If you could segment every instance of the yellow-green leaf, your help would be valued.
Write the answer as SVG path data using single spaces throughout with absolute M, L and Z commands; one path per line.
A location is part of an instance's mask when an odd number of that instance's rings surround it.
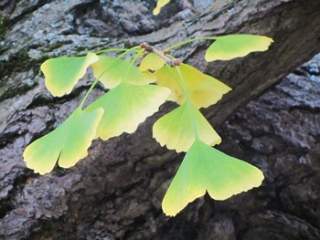
M 74 166 L 78 161 L 87 156 L 87 150 L 90 146 L 92 141 L 96 136 L 96 130 L 103 114 L 103 109 L 98 109 L 92 112 L 88 112 L 77 109 L 63 124 L 53 131 L 30 144 L 25 150 L 23 156 L 28 168 L 32 169 L 36 172 L 43 174 L 50 172 L 54 167 L 57 161 L 58 161 L 59 166 L 66 168 Z
M 143 58 L 141 62 L 139 67 L 142 72 L 150 70 L 153 71 L 159 70 L 161 68 L 165 65 L 165 61 L 156 54 L 154 53 L 150 53 L 145 57 Z
M 84 57 L 61 57 L 49 59 L 41 65 L 41 69 L 45 76 L 45 83 L 48 90 L 55 96 L 59 97 L 70 93 L 75 85 L 86 73 L 87 68 L 91 65 L 99 60 L 98 56 L 93 53 L 89 53 Z
M 167 88 L 151 85 L 140 86 L 122 83 L 101 97 L 88 107 L 89 111 L 94 109 L 101 108 L 105 109 L 105 113 L 98 128 L 98 136 L 105 140 L 106 140 L 112 137 L 118 136 L 125 132 L 132 133 L 136 130 L 139 124 L 158 110 L 161 104 L 163 104 L 171 92 Z
M 93 65 L 94 76 L 98 79 L 103 83 L 105 87 L 110 89 L 115 87 L 123 82 L 129 83 L 137 85 L 145 85 L 151 82 L 145 77 L 140 71 L 138 67 L 128 61 L 117 58 L 106 56 L 100 56 L 100 60 Z
M 207 191 L 212 198 L 216 200 L 224 200 L 234 195 L 251 189 L 260 186 L 264 178 L 263 173 L 256 167 L 248 163 L 227 155 L 197 140 L 192 146 L 179 168 L 166 193 L 162 203 L 162 207 L 165 214 L 170 216 L 174 216 L 187 206 L 187 204 L 204 195 Z
M 170 149 L 175 150 L 178 152 L 186 152 L 191 147 L 195 140 L 197 134 L 202 141 L 212 146 L 216 145 L 221 143 L 221 138 L 203 116 L 200 111 L 193 106 L 188 102 L 186 102 L 181 106 L 177 108 L 171 112 L 165 115 L 156 122 L 153 127 L 153 136 L 162 146 L 166 145 Z
M 158 85 L 163 86 L 169 88 L 172 92 L 170 99 L 179 103 L 180 104 L 184 103 L 188 96 L 193 104 L 198 107 L 207 107 L 219 101 L 221 97 L 232 89 L 226 85 L 218 80 L 208 75 L 201 72 L 195 68 L 186 64 L 182 64 L 177 67 L 171 67 L 167 65 L 162 68 L 155 73 L 157 80 Z M 177 72 L 180 71 L 181 75 Z
M 169 3 L 171 1 L 169 0 L 159 0 L 157 1 L 157 5 L 156 7 L 153 11 L 154 16 L 155 15 L 158 15 L 160 12 L 162 7 L 163 7 Z
M 229 60 L 240 57 L 243 57 L 253 52 L 259 52 L 268 50 L 269 46 L 271 45 L 273 41 L 271 38 L 264 36 L 245 34 L 232 34 L 234 35 L 229 35 L 217 37 L 215 42 L 209 47 L 206 53 L 205 58 L 207 62 L 218 60 Z
M 146 82 L 151 83 L 155 83 L 157 80 L 156 75 L 153 73 L 149 71 L 145 71 L 141 73 L 145 76 L 144 77 Z

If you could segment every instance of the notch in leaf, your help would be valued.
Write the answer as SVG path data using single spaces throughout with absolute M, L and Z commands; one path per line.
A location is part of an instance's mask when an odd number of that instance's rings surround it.
M 248 34 L 232 34 L 229 35 L 217 37 L 214 43 L 210 45 L 206 52 L 205 57 L 206 61 L 210 62 L 217 60 L 229 60 L 240 57 L 243 57 L 253 52 L 260 52 L 268 50 L 268 49 L 273 42 L 273 39 L 265 36 L 254 35 Z
M 106 111 L 98 128 L 98 136 L 105 140 L 109 139 L 109 138 L 121 135 L 123 132 L 132 133 L 136 130 L 139 124 L 158 110 L 160 106 L 166 101 L 170 93 L 169 89 L 153 85 L 138 86 L 125 83 L 122 83 L 98 99 L 88 107 L 88 111 L 101 108 L 102 108 Z
M 232 89 L 220 81 L 208 75 L 201 72 L 192 66 L 186 64 L 182 64 L 176 67 L 171 67 L 167 65 L 155 72 L 157 80 L 157 84 L 165 87 L 169 88 L 172 92 L 170 99 L 180 104 L 184 103 L 187 97 L 189 97 L 192 104 L 199 108 L 203 107 L 207 107 L 218 102 L 224 94 L 228 93 Z M 181 77 L 177 70 L 177 68 L 181 72 Z M 179 82 L 180 77 L 182 82 Z
M 153 136 L 162 146 L 166 145 L 168 149 L 176 150 L 178 152 L 186 152 L 191 146 L 194 142 L 197 137 L 206 143 L 213 146 L 221 143 L 221 138 L 203 116 L 199 110 L 194 107 L 191 103 L 187 102 L 181 106 L 177 108 L 171 112 L 165 115 L 156 122 L 153 127 Z
M 23 156 L 28 168 L 32 169 L 36 172 L 43 174 L 51 172 L 58 160 L 58 165 L 64 168 L 69 168 L 75 165 L 78 161 L 87 156 L 87 150 L 90 146 L 92 141 L 96 136 L 96 130 L 103 114 L 103 109 L 98 109 L 91 112 L 87 112 L 77 108 L 65 122 L 56 129 L 30 144 L 25 150 Z
M 45 78 L 45 84 L 48 90 L 55 96 L 60 97 L 71 92 L 73 88 L 76 84 L 86 73 L 88 67 L 99 60 L 99 58 L 96 54 L 92 53 L 88 53 L 85 57 L 64 57 L 66 56 L 46 60 L 41 66 L 41 70 L 44 74 Z
M 166 193 L 162 203 L 162 207 L 165 214 L 169 216 L 174 216 L 187 206 L 187 204 L 204 195 L 207 191 L 212 198 L 216 200 L 225 200 L 234 195 L 251 189 L 260 186 L 264 178 L 263 173 L 256 167 L 248 163 L 225 154 L 197 140 L 192 146 L 179 168 Z

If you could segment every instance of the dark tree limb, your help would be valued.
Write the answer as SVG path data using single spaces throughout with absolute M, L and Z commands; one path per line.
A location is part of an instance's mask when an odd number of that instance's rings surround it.
M 255 226 L 268 225 L 268 219 L 277 219 L 285 216 L 298 226 L 298 231 L 306 228 L 308 239 L 319 239 L 319 232 L 313 223 L 305 223 L 288 213 L 281 215 L 274 209 L 268 212 L 261 211 L 265 206 L 262 200 L 250 207 L 248 203 L 259 197 L 267 199 L 273 191 L 264 190 L 254 191 L 223 204 L 224 213 L 215 212 L 213 202 L 203 205 L 201 200 L 192 206 L 181 216 L 173 220 L 166 219 L 161 213 L 160 204 L 164 192 L 182 156 L 162 148 L 151 138 L 151 125 L 157 117 L 173 106 L 169 104 L 164 106 L 159 114 L 147 120 L 135 134 L 122 136 L 107 142 L 96 141 L 90 152 L 89 157 L 70 170 L 58 169 L 48 176 L 38 176 L 25 168 L 21 155 L 26 144 L 55 127 L 75 108 L 88 83 L 87 79 L 80 84 L 71 95 L 60 99 L 52 98 L 45 89 L 38 65 L 46 58 L 63 54 L 82 54 L 88 49 L 97 50 L 107 46 L 126 44 L 132 45 L 144 42 L 161 47 L 198 35 L 214 35 L 236 32 L 257 33 L 271 36 L 276 40 L 270 51 L 225 63 L 206 64 L 203 59 L 205 43 L 197 43 L 177 51 L 176 55 L 223 80 L 235 89 L 216 106 L 205 111 L 207 115 L 215 126 L 219 127 L 236 109 L 262 93 L 299 65 L 320 51 L 320 0 L 243 0 L 228 4 L 219 3 L 213 8 L 197 15 L 189 9 L 168 8 L 168 14 L 156 21 L 146 13 L 151 12 L 148 3 L 124 1 L 120 6 L 108 1 L 80 0 L 70 1 L 54 0 L 40 1 L 19 1 L 15 5 L 7 3 L 2 5 L 5 24 L 0 47 L 0 239 L 167 239 L 182 235 L 184 239 L 205 239 L 206 231 L 210 231 L 211 223 L 223 229 L 222 233 L 235 232 L 240 234 L 249 224 L 252 230 L 245 239 L 250 239 Z M 230 216 L 242 216 L 257 211 L 259 217 L 243 222 L 235 230 L 235 224 Z M 218 221 L 210 221 L 207 228 L 203 225 L 213 212 Z M 200 234 L 193 230 L 202 225 Z M 256 163 L 265 170 L 262 162 Z M 255 160 L 244 154 L 249 161 Z M 245 209 L 233 207 L 238 204 Z M 97 90 L 96 95 L 101 94 L 101 90 Z M 231 148 L 230 153 L 238 151 Z

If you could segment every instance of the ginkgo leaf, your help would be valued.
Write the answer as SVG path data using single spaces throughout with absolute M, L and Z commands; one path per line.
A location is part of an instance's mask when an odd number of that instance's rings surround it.
M 70 93 L 75 85 L 86 73 L 88 67 L 99 60 L 99 58 L 96 54 L 92 53 L 88 53 L 87 56 L 81 57 L 61 57 L 49 59 L 41 65 L 41 70 L 45 76 L 45 83 L 48 90 L 55 96 L 59 97 Z
M 260 186 L 264 178 L 263 173 L 256 167 L 248 163 L 227 155 L 199 141 L 195 141 L 179 168 L 166 193 L 162 203 L 162 207 L 165 214 L 170 216 L 174 216 L 187 206 L 191 202 L 197 198 L 203 196 L 207 191 L 212 198 L 218 200 L 224 200 L 234 195 L 251 189 Z
M 181 104 L 189 97 L 193 104 L 198 107 L 207 107 L 219 101 L 221 97 L 232 89 L 226 85 L 218 80 L 208 75 L 201 72 L 195 68 L 186 64 L 182 64 L 176 67 L 171 67 L 167 65 L 155 72 L 157 80 L 157 84 L 169 88 L 172 92 L 170 99 L 177 102 Z
M 149 70 L 154 71 L 158 70 L 164 66 L 166 62 L 156 54 L 154 53 L 150 53 L 145 57 L 143 58 L 141 62 L 139 67 L 142 72 L 147 71 Z
M 153 11 L 154 16 L 155 15 L 158 15 L 160 13 L 161 9 L 162 8 L 170 2 L 170 0 L 159 0 L 157 1 L 157 5 L 156 7 Z
M 143 74 L 146 81 L 146 82 L 151 83 L 155 83 L 157 80 L 155 73 L 148 71 L 143 71 L 142 74 Z
M 121 83 L 121 82 L 125 82 L 138 85 L 145 85 L 151 82 L 143 75 L 140 71 L 138 67 L 126 60 L 121 60 L 123 59 L 113 57 L 105 56 L 100 56 L 100 60 L 92 66 L 95 78 L 99 79 L 103 83 L 105 87 L 110 89 L 115 87 Z
M 97 100 L 88 107 L 88 111 L 99 108 L 105 109 L 105 113 L 98 128 L 98 136 L 105 140 L 106 140 L 112 137 L 118 136 L 125 132 L 132 133 L 136 130 L 139 124 L 158 110 L 161 104 L 165 102 L 170 93 L 169 89 L 153 85 L 140 86 L 123 83 L 111 90 Z
M 221 138 L 203 116 L 200 111 L 193 106 L 188 102 L 186 103 L 160 118 L 153 126 L 153 136 L 162 146 L 166 145 L 170 149 L 175 150 L 178 152 L 186 152 L 192 145 L 195 140 L 197 135 L 204 142 L 212 146 L 216 145 L 221 143 Z
M 229 35 L 217 37 L 215 42 L 209 47 L 206 53 L 205 58 L 207 62 L 218 60 L 229 60 L 240 57 L 243 57 L 253 52 L 257 52 L 266 51 L 273 42 L 271 38 L 264 36 L 245 34 L 232 34 L 234 35 Z
M 50 172 L 54 167 L 57 161 L 58 161 L 59 166 L 66 168 L 74 166 L 78 161 L 87 156 L 87 150 L 90 146 L 92 141 L 96 136 L 96 130 L 103 114 L 103 109 L 98 109 L 91 112 L 87 112 L 80 109 L 77 109 L 63 124 L 53 131 L 30 144 L 25 150 L 23 156 L 26 163 L 27 167 L 32 169 L 36 172 L 43 174 Z

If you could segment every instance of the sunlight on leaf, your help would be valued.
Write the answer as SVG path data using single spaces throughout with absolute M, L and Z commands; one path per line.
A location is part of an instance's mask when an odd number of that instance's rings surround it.
M 161 9 L 162 8 L 170 2 L 170 0 L 159 0 L 157 1 L 157 5 L 156 7 L 153 11 L 154 16 L 155 15 L 158 15 L 160 13 Z
M 89 53 L 84 57 L 61 57 L 49 59 L 41 65 L 41 70 L 44 74 L 45 78 L 45 83 L 48 90 L 55 96 L 59 97 L 70 93 L 75 85 L 86 73 L 88 67 L 99 60 L 98 56 L 93 53 Z
M 212 198 L 216 200 L 224 200 L 234 195 L 251 189 L 260 186 L 264 178 L 263 173 L 256 167 L 248 163 L 227 155 L 197 140 L 192 146 L 179 168 L 166 193 L 162 203 L 162 208 L 166 215 L 170 216 L 174 216 L 187 206 L 187 204 L 204 195 L 207 191 Z
M 88 112 L 77 109 L 67 120 L 56 129 L 30 144 L 25 150 L 23 156 L 28 168 L 32 169 L 36 172 L 43 174 L 50 172 L 54 167 L 57 161 L 59 165 L 64 168 L 69 168 L 75 165 L 80 160 L 87 156 L 87 150 L 90 146 L 92 141 L 96 136 L 96 130 L 103 114 L 103 109 L 98 109 L 92 112 Z
M 170 99 L 177 102 L 181 105 L 189 95 L 193 104 L 198 107 L 207 107 L 218 102 L 222 97 L 225 94 L 232 89 L 226 85 L 218 80 L 212 77 L 201 72 L 195 68 L 186 64 L 182 64 L 177 67 L 180 71 L 182 75 L 182 79 L 183 83 L 181 85 L 178 80 L 180 77 L 176 69 L 167 65 L 165 66 L 155 73 L 157 80 L 158 85 L 163 86 L 169 88 L 172 92 Z M 184 91 L 183 87 L 185 87 L 186 93 Z
M 121 83 L 125 82 L 138 85 L 144 85 L 150 83 L 150 80 L 146 79 L 144 75 L 140 71 L 138 67 L 126 60 L 123 60 L 119 58 L 104 56 L 100 56 L 100 60 L 93 65 L 94 76 L 102 82 L 106 88 L 110 89 L 115 87 Z
M 229 35 L 217 37 L 215 42 L 209 47 L 206 53 L 205 58 L 207 62 L 218 60 L 229 60 L 240 57 L 243 57 L 253 52 L 257 52 L 266 51 L 273 42 L 271 38 L 264 36 L 245 34 L 232 34 L 234 35 Z
M 98 136 L 105 140 L 106 140 L 112 137 L 118 136 L 125 132 L 132 133 L 136 130 L 139 124 L 158 110 L 161 104 L 165 102 L 170 93 L 169 89 L 162 87 L 151 85 L 140 86 L 128 84 L 121 84 L 105 94 L 88 107 L 88 111 L 95 109 L 101 108 L 105 109 L 105 113 L 98 128 Z
M 168 149 L 175 150 L 178 152 L 186 152 L 191 146 L 195 140 L 197 133 L 202 141 L 208 144 L 213 146 L 221 143 L 221 138 L 203 116 L 200 111 L 190 104 L 191 103 L 186 102 L 181 106 L 177 108 L 171 112 L 165 115 L 156 122 L 153 127 L 153 136 L 162 146 L 166 145 Z
M 149 70 L 154 71 L 158 70 L 164 66 L 166 62 L 156 54 L 154 53 L 150 53 L 145 57 L 144 57 L 139 66 L 140 70 L 144 72 Z

